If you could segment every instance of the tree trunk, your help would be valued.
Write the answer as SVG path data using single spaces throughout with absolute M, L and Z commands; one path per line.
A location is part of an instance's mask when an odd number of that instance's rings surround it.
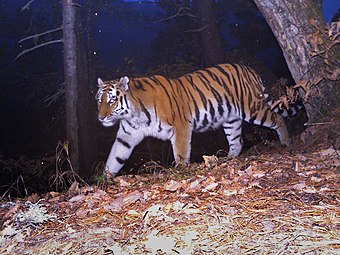
M 259 9 L 267 21 L 280 45 L 292 76 L 296 83 L 302 80 L 307 80 L 311 81 L 317 77 L 322 75 L 325 68 L 325 66 L 321 59 L 317 57 L 312 58 L 310 55 L 311 48 L 307 41 L 308 36 L 316 31 L 309 21 L 313 18 L 320 27 L 324 27 L 325 23 L 320 9 L 316 7 L 313 0 L 301 0 L 297 1 L 285 0 L 254 0 Z M 325 118 L 329 112 L 330 106 L 336 103 L 336 93 L 335 93 L 336 86 L 334 81 L 325 80 L 318 85 L 319 90 L 321 94 L 317 93 L 313 93 L 305 105 L 310 123 L 317 122 Z M 303 90 L 299 91 L 303 94 Z
M 215 16 L 213 10 L 213 0 L 193 0 L 193 7 L 198 16 L 199 20 L 200 28 L 200 32 L 205 60 L 205 66 L 211 66 L 220 63 L 224 62 L 224 52 L 221 39 L 218 28 L 216 23 Z
M 97 139 L 95 130 L 97 126 L 96 109 L 96 105 L 93 94 L 90 91 L 96 89 L 96 83 L 93 70 L 93 61 L 92 39 L 90 33 L 91 28 L 90 24 L 91 14 L 89 10 L 85 10 L 85 14 L 88 20 L 82 24 L 79 17 L 77 20 L 77 39 L 78 81 L 78 110 L 79 132 L 79 157 L 80 175 L 85 178 L 91 176 L 94 163 L 97 159 Z
M 69 153 L 72 166 L 74 171 L 78 173 L 79 171 L 79 148 L 78 144 L 79 138 L 79 131 L 77 111 L 77 100 L 78 96 L 77 85 L 77 57 L 76 38 L 75 27 L 76 21 L 75 8 L 73 0 L 62 0 L 63 8 L 63 39 L 64 61 L 65 94 L 66 114 L 66 132 L 67 138 L 69 142 Z

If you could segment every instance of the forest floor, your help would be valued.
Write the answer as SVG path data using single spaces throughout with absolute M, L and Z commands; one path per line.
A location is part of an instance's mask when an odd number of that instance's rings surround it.
M 330 127 L 332 135 L 319 130 L 312 135 L 313 140 L 305 140 L 305 146 L 285 148 L 273 143 L 263 146 L 254 147 L 236 159 L 217 158 L 213 156 L 204 157 L 204 163 L 191 165 L 181 169 L 164 169 L 158 166 L 148 166 L 149 173 L 117 177 L 104 187 L 91 186 L 79 187 L 76 182 L 66 193 L 49 192 L 43 195 L 35 195 L 13 202 L 3 202 L 0 206 L 0 254 L 182 254 L 336 254 L 340 254 L 340 177 L 339 126 Z

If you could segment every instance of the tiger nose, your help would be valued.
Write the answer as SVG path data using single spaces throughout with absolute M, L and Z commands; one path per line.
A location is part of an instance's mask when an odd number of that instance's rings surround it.
M 107 117 L 105 116 L 98 116 L 98 119 L 101 121 L 105 119 Z

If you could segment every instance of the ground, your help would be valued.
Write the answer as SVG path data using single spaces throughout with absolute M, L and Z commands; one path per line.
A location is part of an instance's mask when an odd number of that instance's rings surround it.
M 156 165 L 148 165 L 140 175 L 120 176 L 113 179 L 111 183 L 105 185 L 79 187 L 76 182 L 66 193 L 49 192 L 43 195 L 33 195 L 25 199 L 12 202 L 3 202 L 0 206 L 1 229 L 0 240 L 0 254 L 250 254 L 340 254 L 339 190 L 340 156 L 339 145 L 334 143 L 339 138 L 339 133 L 335 132 L 326 144 L 324 133 L 316 132 L 312 140 L 305 141 L 305 146 L 286 148 L 274 143 L 254 147 L 236 159 L 217 158 L 213 156 L 205 156 L 203 164 L 192 164 L 181 169 L 165 169 Z

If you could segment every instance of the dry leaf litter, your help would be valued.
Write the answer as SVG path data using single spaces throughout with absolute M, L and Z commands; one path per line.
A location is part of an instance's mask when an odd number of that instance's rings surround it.
M 93 186 L 80 188 L 76 184 L 66 193 L 49 192 L 43 196 L 34 195 L 23 201 L 9 202 L 1 204 L 0 209 L 1 222 L 0 245 L 0 254 L 182 254 L 304 254 L 340 254 L 339 186 L 340 152 L 332 147 L 310 151 L 293 151 L 277 146 L 273 146 L 267 151 L 258 149 L 240 157 L 236 159 L 219 159 L 214 156 L 204 156 L 204 163 L 191 165 L 180 170 L 164 171 L 163 173 L 116 177 L 110 185 L 102 189 Z

